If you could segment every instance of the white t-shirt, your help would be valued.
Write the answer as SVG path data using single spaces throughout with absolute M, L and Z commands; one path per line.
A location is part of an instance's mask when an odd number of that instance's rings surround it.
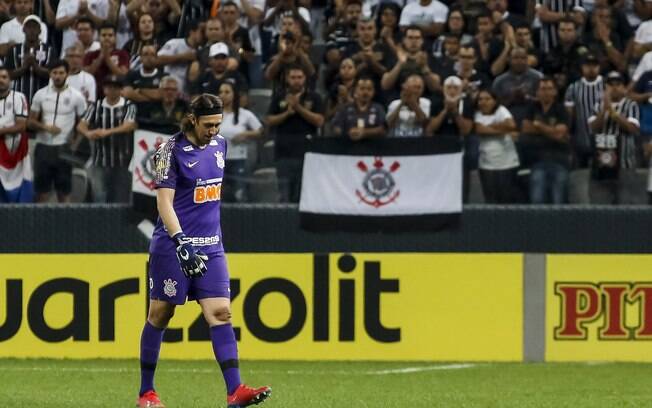
M 16 17 L 2 24 L 0 28 L 0 44 L 5 44 L 11 42 L 18 44 L 23 43 L 25 39 L 22 24 L 18 21 Z M 45 44 L 47 43 L 47 37 L 48 33 L 47 26 L 43 23 L 41 23 L 41 32 L 39 36 L 40 41 Z
M 433 23 L 445 23 L 448 15 L 448 7 L 442 3 L 436 0 L 434 0 L 427 6 L 422 6 L 418 1 L 409 4 L 402 9 L 399 25 L 404 27 L 413 24 L 420 26 L 428 26 Z
M 652 20 L 648 20 L 640 24 L 636 31 L 634 41 L 640 44 L 645 44 L 652 43 Z
M 424 133 L 424 125 L 417 123 L 416 112 L 413 111 L 408 107 L 404 105 L 400 109 L 397 122 L 390 132 L 391 137 L 421 137 Z M 431 101 L 429 99 L 421 97 L 419 100 L 419 106 L 423 113 L 427 116 L 430 114 Z M 387 118 L 396 110 L 401 102 L 398 98 L 390 103 L 387 110 Z
M 53 135 L 48 132 L 40 131 L 36 132 L 36 142 L 53 146 L 62 145 L 68 142 L 73 135 L 77 119 L 82 117 L 86 108 L 86 102 L 84 97 L 79 91 L 67 85 L 64 90 L 57 92 L 51 84 L 36 92 L 32 100 L 31 111 L 41 113 L 41 123 L 57 126 L 61 131 L 58 135 Z
M 196 50 L 189 46 L 185 38 L 174 38 L 169 40 L 168 40 L 158 52 L 158 56 L 172 56 L 187 53 Z M 169 64 L 164 67 L 164 72 L 176 78 L 178 82 L 179 88 L 182 94 L 186 94 L 186 80 L 189 63 L 182 63 L 180 64 Z
M 89 102 L 96 102 L 96 83 L 95 79 L 92 75 L 85 71 L 81 70 L 78 74 L 70 74 L 67 79 L 68 85 L 80 92 L 85 98 Z
M 489 136 L 485 135 L 479 136 L 479 168 L 486 170 L 504 170 L 513 168 L 519 166 L 519 160 L 513 139 L 508 134 L 500 136 Z M 474 122 L 487 126 L 500 123 L 513 117 L 508 109 L 500 105 L 492 115 L 485 115 L 478 111 L 475 114 Z
M 652 51 L 647 51 L 641 59 L 634 72 L 631 79 L 635 82 L 639 80 L 642 75 L 646 72 L 652 70 Z
M 75 16 L 78 14 L 80 0 L 60 0 L 56 13 L 56 19 Z M 103 19 L 106 19 L 108 15 L 108 0 L 87 0 L 88 8 L 93 14 Z M 74 28 L 74 24 L 63 31 L 62 50 L 65 50 L 77 41 L 77 34 Z
M 269 31 L 274 35 L 278 35 L 280 31 L 281 21 L 281 16 L 277 14 L 274 24 L 269 26 L 267 29 Z M 309 10 L 304 7 L 298 7 L 298 12 L 300 16 L 304 19 L 306 23 L 311 23 L 311 18 Z M 274 11 L 276 7 L 270 7 L 267 11 L 264 17 L 266 20 Z
M 239 108 L 239 115 L 237 124 L 234 123 L 234 114 L 231 112 L 224 112 L 221 126 L 220 127 L 220 134 L 228 141 L 227 160 L 246 159 L 247 157 L 247 143 L 240 143 L 236 144 L 231 141 L 238 134 L 245 131 L 257 130 L 263 127 L 261 123 L 254 113 L 244 108 Z

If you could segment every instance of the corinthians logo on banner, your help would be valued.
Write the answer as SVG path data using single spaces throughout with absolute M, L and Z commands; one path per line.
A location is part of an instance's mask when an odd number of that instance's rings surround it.
M 357 168 L 366 174 L 362 182 L 363 192 L 356 188 L 356 194 L 362 202 L 370 206 L 377 208 L 387 205 L 394 202 L 400 194 L 400 190 L 396 189 L 396 182 L 393 175 L 400 167 L 400 163 L 395 161 L 386 169 L 382 157 L 375 157 L 371 168 L 362 160 L 357 163 Z

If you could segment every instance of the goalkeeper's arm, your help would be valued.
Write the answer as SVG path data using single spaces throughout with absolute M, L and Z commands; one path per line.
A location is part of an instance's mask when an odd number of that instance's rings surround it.
M 159 215 L 164 224 L 169 235 L 171 237 L 182 231 L 178 218 L 174 210 L 173 205 L 176 190 L 168 188 L 157 188 L 157 207 Z

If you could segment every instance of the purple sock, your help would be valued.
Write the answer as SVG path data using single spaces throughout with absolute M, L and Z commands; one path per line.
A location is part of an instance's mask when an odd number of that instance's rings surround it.
M 226 385 L 228 395 L 233 393 L 241 383 L 239 369 L 237 343 L 233 329 L 231 324 L 212 326 L 210 332 L 214 354 L 220 366 Z
M 166 330 L 155 327 L 148 322 L 146 322 L 142 332 L 141 339 L 140 359 L 141 371 L 141 382 L 140 395 L 141 395 L 150 390 L 154 390 L 154 376 L 164 332 Z

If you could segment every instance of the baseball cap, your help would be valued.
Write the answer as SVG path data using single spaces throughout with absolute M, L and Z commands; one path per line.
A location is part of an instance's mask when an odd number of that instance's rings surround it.
M 598 65 L 599 63 L 599 61 L 596 55 L 592 53 L 587 53 L 582 60 L 582 64 L 589 64 Z
M 28 22 L 33 21 L 41 25 L 42 23 L 41 19 L 36 15 L 28 15 L 24 20 L 22 26 L 25 26 Z
M 105 77 L 103 81 L 103 85 L 107 85 L 112 84 L 120 86 L 123 86 L 123 81 L 121 77 L 116 75 L 110 75 Z
M 616 82 L 625 83 L 624 77 L 617 71 L 612 71 L 607 74 L 606 82 L 609 83 Z
M 221 42 L 219 42 L 212 45 L 211 46 L 209 50 L 209 57 L 215 57 L 220 55 L 229 56 L 229 52 L 228 47 L 225 43 Z

